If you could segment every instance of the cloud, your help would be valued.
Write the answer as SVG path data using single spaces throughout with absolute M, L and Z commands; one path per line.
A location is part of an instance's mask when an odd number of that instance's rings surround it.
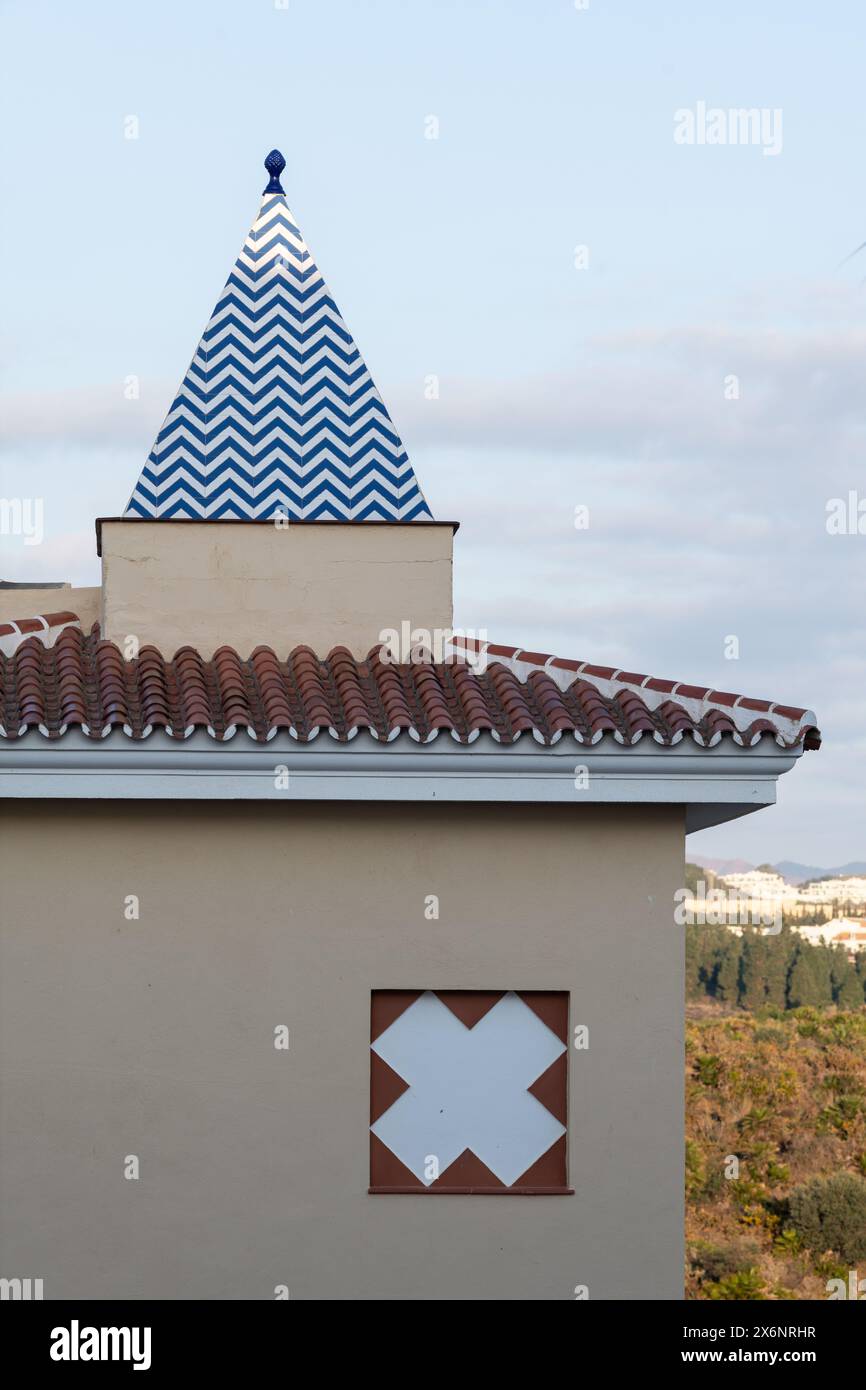
M 149 384 L 146 393 L 137 399 L 125 399 L 122 382 L 58 391 L 36 391 L 11 393 L 6 396 L 0 424 L 0 442 L 7 449 L 39 448 L 49 444 L 75 445 L 101 448 L 122 445 L 137 447 L 145 456 L 171 400 L 170 389 L 159 383 Z
M 628 466 L 632 478 L 638 466 L 664 467 L 669 474 L 682 477 L 683 465 L 723 465 L 729 478 L 737 478 L 750 463 L 801 465 L 830 458 L 853 475 L 866 439 L 866 420 L 862 408 L 862 368 L 866 353 L 866 330 L 853 326 L 750 331 L 709 325 L 659 330 L 645 329 L 589 341 L 581 348 L 582 362 L 552 374 L 509 380 L 441 380 L 439 400 L 419 400 L 417 392 L 395 396 L 396 413 L 405 434 L 415 447 L 554 452 L 579 460 L 596 457 Z

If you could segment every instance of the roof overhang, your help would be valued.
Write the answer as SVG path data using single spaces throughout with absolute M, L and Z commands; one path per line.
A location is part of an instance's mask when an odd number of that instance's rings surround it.
M 751 748 L 734 748 L 730 741 L 701 750 L 690 741 L 666 748 L 644 740 L 637 750 L 606 739 L 592 747 L 564 739 L 552 747 L 522 741 L 506 746 L 483 733 L 468 747 L 443 738 L 423 747 L 405 738 L 385 743 L 362 731 L 349 744 L 331 740 L 302 743 L 282 733 L 263 744 L 244 737 L 218 743 L 201 729 L 181 742 L 155 729 L 146 741 L 132 741 L 117 728 L 98 742 L 71 728 L 60 740 L 48 741 L 34 729 L 12 743 L 0 742 L 0 796 L 13 799 L 204 800 L 364 802 L 679 805 L 685 808 L 687 833 L 728 821 L 776 802 L 777 777 L 792 768 L 803 750 L 782 749 L 765 740 Z

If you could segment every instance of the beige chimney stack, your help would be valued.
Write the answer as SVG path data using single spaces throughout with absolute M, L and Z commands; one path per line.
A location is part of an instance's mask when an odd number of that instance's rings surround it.
M 357 657 L 364 657 L 388 629 L 400 629 L 403 623 L 433 633 L 452 627 L 452 557 L 454 522 L 272 522 L 104 519 L 97 526 L 102 564 L 102 634 L 122 647 L 127 638 L 154 645 L 169 657 L 182 645 L 193 645 L 208 659 L 220 645 L 231 645 L 245 658 L 258 645 L 269 645 L 281 656 L 303 643 L 322 655 L 343 644 Z

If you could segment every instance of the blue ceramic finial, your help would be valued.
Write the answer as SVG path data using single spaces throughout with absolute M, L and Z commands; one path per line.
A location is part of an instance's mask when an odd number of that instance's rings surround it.
M 265 194 L 274 193 L 284 194 L 284 190 L 280 182 L 280 175 L 286 166 L 286 162 L 280 151 L 274 149 L 269 153 L 264 162 L 264 166 L 270 177 L 270 181 L 264 191 Z

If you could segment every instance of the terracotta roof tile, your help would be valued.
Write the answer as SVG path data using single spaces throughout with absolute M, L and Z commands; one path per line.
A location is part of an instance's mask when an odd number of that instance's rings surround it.
M 80 627 L 79 619 L 75 613 L 68 611 L 55 612 L 0 622 L 0 654 L 11 656 L 15 651 L 30 635 L 38 634 L 46 645 L 51 645 L 61 631 L 70 626 Z
M 676 743 L 688 732 L 699 745 L 713 746 L 725 735 L 741 746 L 751 746 L 769 734 L 783 747 L 818 748 L 822 739 L 813 713 L 805 708 L 786 705 L 605 666 L 489 644 L 454 635 L 450 647 L 477 662 L 497 659 L 525 679 L 527 666 L 536 665 L 554 678 L 560 690 L 565 685 L 579 691 L 588 679 L 596 688 L 596 694 L 606 698 L 614 726 L 614 737 L 623 742 L 636 742 L 648 731 L 634 705 L 624 705 L 626 691 L 639 696 L 654 724 L 652 736 L 658 743 Z M 597 738 L 604 732 L 613 732 L 593 714 L 591 737 Z M 631 715 L 626 727 L 617 720 L 617 711 Z
M 87 637 L 76 627 L 66 627 L 50 648 L 35 634 L 0 662 L 0 735 L 15 739 L 34 727 L 54 740 L 73 727 L 98 740 L 117 727 L 138 741 L 160 728 L 179 742 L 200 728 L 221 742 L 242 733 L 262 742 L 282 731 L 305 743 L 324 733 L 346 743 L 362 729 L 385 741 L 405 734 L 423 744 L 445 734 L 466 745 L 484 733 L 507 745 L 526 735 L 548 745 L 570 735 L 579 744 L 594 744 L 606 736 L 629 747 L 645 739 L 671 747 L 687 736 L 706 748 L 725 738 L 747 747 L 768 736 L 784 747 L 818 747 L 821 738 L 810 712 L 571 661 L 454 638 L 448 660 L 392 664 L 377 647 L 362 661 L 340 646 L 322 659 L 308 647 L 296 647 L 284 660 L 268 647 L 259 647 L 246 659 L 224 646 L 208 662 L 193 648 L 183 647 L 169 661 L 151 645 L 142 647 L 137 657 L 127 661 L 115 644 L 100 640 L 97 628 Z

